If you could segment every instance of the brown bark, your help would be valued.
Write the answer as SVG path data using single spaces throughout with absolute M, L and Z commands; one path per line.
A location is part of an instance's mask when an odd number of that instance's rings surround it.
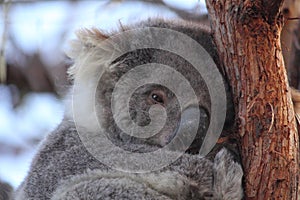
M 237 136 L 239 140 L 245 179 L 244 186 L 246 199 L 297 199 L 298 191 L 298 180 L 299 174 L 298 167 L 298 135 L 295 122 L 295 117 L 280 45 L 280 32 L 284 21 L 280 12 L 283 0 L 217 0 L 206 0 L 207 5 L 213 29 L 213 33 L 220 57 L 224 63 L 223 69 L 231 85 L 235 103 Z

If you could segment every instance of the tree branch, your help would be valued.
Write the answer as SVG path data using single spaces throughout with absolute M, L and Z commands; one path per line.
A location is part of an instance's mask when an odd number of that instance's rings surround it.
M 280 45 L 280 33 L 283 23 L 283 19 L 279 9 L 284 0 L 217 0 L 206 0 L 207 5 L 213 29 L 213 33 L 220 57 L 224 64 L 224 71 L 231 84 L 233 93 L 236 112 L 236 121 L 237 135 L 240 139 L 240 146 L 245 176 L 245 191 L 246 199 L 297 199 L 299 170 L 298 161 L 298 136 L 290 93 Z

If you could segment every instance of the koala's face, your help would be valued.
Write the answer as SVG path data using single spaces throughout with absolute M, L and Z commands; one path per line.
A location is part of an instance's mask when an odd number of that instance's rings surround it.
M 194 141 L 188 150 L 189 153 L 198 153 L 206 133 L 209 123 L 209 119 L 210 103 L 208 91 L 201 77 L 190 65 L 190 64 L 178 56 L 171 53 L 157 50 L 142 50 L 129 53 L 116 60 L 113 67 L 103 75 L 98 84 L 98 99 L 100 104 L 104 106 L 105 110 L 106 116 L 100 116 L 102 125 L 106 128 L 108 137 L 120 146 L 133 143 L 138 144 L 144 144 L 161 147 L 166 145 L 178 134 L 180 122 L 185 126 L 189 126 L 192 121 L 187 119 L 194 110 L 200 110 L 200 116 L 197 134 L 193 141 Z M 148 83 L 136 88 L 130 97 L 128 107 L 115 108 L 118 112 L 113 116 L 112 111 L 114 104 L 112 104 L 112 94 L 117 83 L 123 75 L 138 65 L 145 65 L 148 63 L 159 63 L 174 67 L 178 71 L 179 71 L 188 79 L 198 98 L 198 104 L 194 104 L 180 105 L 177 97 L 170 89 L 162 85 L 153 83 Z M 167 117 L 164 125 L 157 133 L 150 137 L 144 138 L 142 132 L 136 137 L 130 135 L 126 133 L 117 125 L 115 117 L 124 113 L 129 112 L 129 120 L 133 121 L 136 125 L 143 127 L 147 126 L 151 123 L 150 110 L 154 105 L 159 109 L 164 109 Z M 191 138 L 191 134 L 187 131 L 183 135 Z M 161 77 L 164 79 L 169 79 L 172 77 Z M 154 118 L 162 117 L 154 114 Z M 154 69 L 153 73 L 160 75 Z M 121 97 L 116 100 L 122 101 Z
M 208 140 L 214 140 L 218 137 L 221 120 L 226 112 L 226 106 L 222 103 L 212 103 L 218 96 L 217 92 L 223 91 L 222 87 L 214 86 L 213 82 L 220 83 L 222 78 L 218 76 L 211 76 L 219 65 L 218 55 L 210 35 L 209 31 L 197 25 L 190 26 L 161 22 L 150 23 L 140 27 L 157 27 L 170 29 L 181 32 L 200 44 L 213 60 L 216 66 L 208 64 L 210 59 L 200 62 L 207 73 L 204 80 L 200 73 L 191 63 L 195 63 L 184 56 L 190 52 L 199 52 L 191 50 L 192 45 L 186 46 L 181 43 L 177 48 L 182 50 L 183 54 L 168 49 L 153 47 L 141 47 L 134 45 L 139 43 L 137 39 L 141 38 L 146 42 L 156 35 L 149 32 L 141 37 L 138 31 L 129 37 L 113 40 L 109 39 L 125 30 L 107 35 L 98 30 L 85 30 L 79 33 L 79 41 L 73 45 L 74 48 L 70 56 L 76 59 L 69 72 L 76 81 L 78 89 L 76 94 L 78 101 L 75 105 L 77 116 L 84 116 L 77 120 L 79 126 L 83 127 L 86 132 L 99 132 L 98 127 L 102 127 L 100 133 L 104 132 L 111 141 L 118 146 L 130 150 L 133 144 L 146 144 L 158 148 L 172 143 L 178 135 L 184 142 L 184 151 L 191 143 L 191 137 L 193 142 L 188 151 L 192 153 L 200 150 L 208 128 L 215 127 L 210 133 Z M 166 73 L 162 73 L 162 69 L 154 67 L 143 73 L 138 72 L 127 80 L 135 90 L 130 92 L 126 89 L 116 91 L 118 83 L 125 87 L 126 81 L 122 82 L 129 72 L 145 65 L 157 64 L 167 66 L 178 73 L 181 77 Z M 149 126 L 165 119 L 163 126 L 157 126 L 155 134 L 145 132 L 140 130 Z M 178 38 L 165 35 L 157 42 L 169 44 L 173 42 L 165 39 L 170 38 L 175 40 Z M 119 54 L 119 44 L 127 50 Z M 223 96 L 217 101 L 224 102 L 225 95 L 221 92 L 219 96 Z M 162 85 L 156 82 L 157 78 L 165 81 Z M 230 122 L 233 117 L 231 110 L 227 121 Z M 206 142 L 204 147 L 208 149 L 212 144 Z M 190 87 L 194 94 L 185 93 Z M 157 109 L 163 110 L 163 118 L 160 112 L 156 113 Z M 93 115 L 95 106 L 97 119 Z M 207 87 L 206 82 L 210 84 L 210 92 Z M 209 93 L 214 94 L 212 100 Z M 183 97 L 185 102 L 181 104 Z M 210 108 L 213 104 L 215 109 Z M 126 48 L 131 46 L 135 48 Z M 211 118 L 212 122 L 210 127 Z

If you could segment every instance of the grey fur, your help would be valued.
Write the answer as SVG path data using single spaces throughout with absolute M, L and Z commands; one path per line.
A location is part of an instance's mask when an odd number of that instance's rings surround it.
M 173 163 L 161 170 L 145 173 L 129 173 L 117 171 L 106 166 L 93 157 L 86 149 L 80 140 L 79 136 L 72 118 L 72 108 L 69 106 L 64 120 L 58 128 L 46 137 L 32 163 L 28 175 L 15 194 L 15 199 L 51 199 L 55 200 L 62 199 L 239 199 L 243 198 L 242 181 L 243 172 L 240 164 L 235 161 L 232 154 L 224 148 L 218 153 L 213 162 L 200 156 L 186 153 Z M 200 127 L 195 141 L 191 147 L 199 147 L 208 124 L 210 107 L 210 103 L 205 85 L 201 77 L 195 77 L 194 72 L 190 71 L 186 62 L 167 52 L 158 52 L 150 49 L 132 52 L 122 57 L 113 63 L 107 63 L 104 50 L 99 47 L 99 43 L 108 36 L 96 30 L 86 30 L 79 33 L 79 39 L 73 46 L 73 50 L 69 55 L 73 58 L 75 63 L 69 72 L 72 77 L 79 78 L 84 83 L 92 82 L 98 79 L 90 71 L 90 77 L 80 77 L 80 70 L 78 66 L 85 65 L 95 65 L 95 70 L 99 67 L 104 67 L 107 71 L 98 85 L 96 97 L 105 110 L 104 115 L 98 116 L 106 129 L 109 137 L 115 144 L 132 151 L 147 152 L 158 148 L 166 144 L 176 133 L 176 125 L 181 113 L 176 112 L 178 104 L 172 94 L 165 90 L 169 103 L 166 109 L 170 117 L 166 126 L 158 135 L 148 140 L 134 138 L 125 134 L 115 125 L 112 117 L 110 101 L 112 89 L 119 78 L 127 71 L 136 65 L 144 63 L 153 62 L 174 66 L 183 73 L 190 80 L 196 91 L 201 112 L 200 117 Z M 169 22 L 161 20 L 151 20 L 135 26 L 170 28 L 185 33 L 200 43 L 210 54 L 216 63 L 220 64 L 208 29 L 200 25 L 183 22 Z M 135 97 L 130 104 L 132 119 L 141 125 L 149 123 L 149 119 L 145 111 L 149 111 L 149 105 L 145 104 L 148 97 L 142 95 L 153 90 L 152 86 L 140 88 L 134 93 Z M 94 122 L 89 121 L 90 112 L 88 107 L 82 109 L 82 115 L 87 117 L 86 121 L 75 125 L 91 130 L 87 125 L 92 127 Z M 83 91 L 82 102 L 91 102 L 87 94 Z M 169 151 L 168 155 L 179 154 L 175 151 Z M 87 84 L 83 84 L 83 90 L 88 91 Z M 119 156 L 113 152 L 108 152 L 113 157 Z M 121 27 L 129 30 L 132 27 Z
M 0 180 L 0 200 L 11 200 L 12 196 L 13 190 L 12 186 L 7 183 L 1 182 Z

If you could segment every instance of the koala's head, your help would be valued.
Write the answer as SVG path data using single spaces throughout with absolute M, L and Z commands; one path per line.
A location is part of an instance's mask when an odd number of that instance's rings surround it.
M 190 137 L 189 132 L 189 127 L 196 119 L 191 118 L 197 109 L 199 112 L 199 120 L 197 133 L 190 147 L 187 151 L 191 153 L 195 153 L 199 151 L 210 122 L 211 101 L 208 89 L 202 76 L 188 61 L 178 55 L 164 50 L 151 48 L 141 49 L 137 49 L 133 51 L 127 52 L 113 60 L 109 59 L 114 50 L 107 48 L 100 43 L 118 32 L 107 34 L 94 29 L 95 30 L 83 30 L 78 34 L 79 40 L 74 44 L 73 51 L 69 56 L 74 59 L 74 66 L 70 68 L 69 72 L 73 78 L 79 80 L 79 95 L 82 100 L 82 105 L 78 105 L 77 112 L 79 111 L 86 119 L 75 123 L 80 126 L 85 126 L 89 131 L 97 130 L 92 128 L 98 123 L 103 127 L 108 138 L 115 144 L 127 150 L 131 150 L 131 144 L 144 144 L 159 148 L 166 145 L 177 135 L 178 131 L 183 131 L 186 138 Z M 153 63 L 158 63 L 173 68 L 183 76 L 189 83 L 196 95 L 198 101 L 188 102 L 181 106 L 178 99 L 171 89 L 163 85 L 150 81 L 158 76 L 161 79 L 172 82 L 172 76 L 167 76 L 158 68 L 153 67 L 150 75 L 145 72 L 138 72 L 131 78 L 130 82 L 138 81 L 147 78 L 145 84 L 138 86 L 132 91 L 122 91 L 122 94 L 129 92 L 130 94 L 128 99 L 123 99 L 121 95 L 113 95 L 116 86 L 126 74 L 138 66 L 147 65 Z M 198 25 L 179 22 L 168 22 L 155 20 L 142 23 L 132 27 L 123 27 L 122 31 L 138 27 L 153 27 L 166 28 L 181 32 L 196 40 L 210 55 L 218 66 L 218 57 L 208 29 Z M 154 118 L 157 121 L 164 120 L 160 112 L 151 112 L 154 105 L 156 108 L 165 110 L 166 117 L 164 125 L 154 134 L 149 137 L 144 137 L 142 131 L 134 136 L 120 128 L 118 123 L 125 120 L 133 122 L 125 124 L 129 130 L 135 129 L 132 124 L 142 127 L 146 127 L 151 123 Z M 89 117 L 95 109 L 98 121 L 91 120 Z M 102 71 L 101 77 L 97 77 L 97 72 L 101 69 Z M 123 102 L 122 106 L 115 104 L 116 101 Z M 183 86 L 181 93 L 185 94 Z M 180 82 L 176 87 L 181 88 Z M 88 72 L 83 73 L 81 72 L 88 69 Z M 91 88 L 97 88 L 94 92 Z M 127 85 L 126 81 L 121 84 Z M 182 127 L 178 128 L 181 122 Z M 131 41 L 127 41 L 129 45 Z

